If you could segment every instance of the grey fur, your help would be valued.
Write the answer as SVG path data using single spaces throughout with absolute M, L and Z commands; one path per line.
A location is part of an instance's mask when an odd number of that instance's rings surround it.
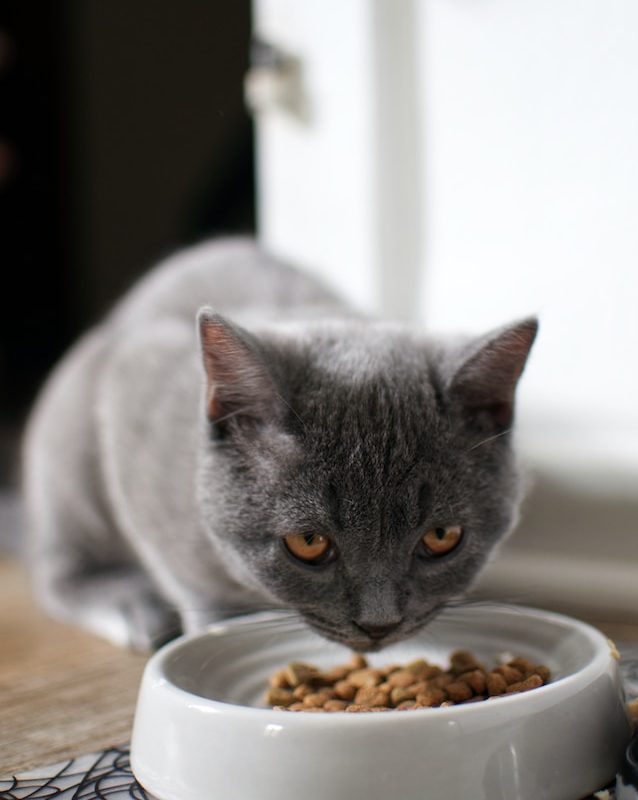
M 34 411 L 25 442 L 25 479 L 30 559 L 35 589 L 49 613 L 77 623 L 120 644 L 147 650 L 181 629 L 193 632 L 225 614 L 271 605 L 291 606 L 323 634 L 359 649 L 372 649 L 415 632 L 447 601 L 468 589 L 493 548 L 515 523 L 521 490 L 509 437 L 513 392 L 537 328 L 531 319 L 479 339 L 442 344 L 400 326 L 362 319 L 309 277 L 274 262 L 247 240 L 206 243 L 173 257 L 133 288 L 102 324 L 84 336 L 52 375 Z M 285 551 L 280 537 L 296 530 L 326 533 L 334 540 L 339 557 L 320 568 L 299 564 Z M 414 554 L 426 528 L 460 523 L 465 530 L 462 547 L 443 559 L 426 559 Z M 383 640 L 371 639 L 362 628 L 396 626 Z M 195 313 L 199 310 L 200 347 L 196 338 Z

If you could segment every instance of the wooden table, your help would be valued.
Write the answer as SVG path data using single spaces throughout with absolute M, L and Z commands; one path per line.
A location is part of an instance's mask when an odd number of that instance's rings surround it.
M 0 560 L 0 776 L 43 765 L 129 741 L 137 690 L 146 658 L 114 647 L 93 636 L 66 625 L 50 621 L 34 604 L 23 569 L 15 562 Z

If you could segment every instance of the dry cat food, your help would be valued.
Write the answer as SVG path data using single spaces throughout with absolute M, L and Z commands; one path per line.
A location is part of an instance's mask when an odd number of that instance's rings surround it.
M 308 663 L 294 662 L 272 675 L 265 700 L 275 709 L 294 711 L 330 712 L 334 711 L 367 712 L 420 709 L 478 702 L 506 695 L 528 691 L 546 684 L 550 678 L 550 669 L 523 658 L 510 658 L 488 671 L 470 652 L 461 650 L 451 653 L 450 666 L 447 670 L 419 658 L 404 665 L 390 665 L 378 668 L 371 667 L 363 655 L 355 654 L 348 663 L 324 671 Z

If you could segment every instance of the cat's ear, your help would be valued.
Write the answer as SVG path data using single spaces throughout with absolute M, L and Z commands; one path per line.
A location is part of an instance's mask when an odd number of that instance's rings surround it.
M 513 419 L 515 390 L 538 330 L 537 318 L 529 318 L 493 332 L 475 341 L 464 353 L 463 361 L 456 371 L 449 386 L 450 396 L 462 406 L 463 412 L 470 421 L 499 430 L 506 430 L 511 426 Z
M 279 407 L 278 396 L 272 376 L 260 355 L 258 342 L 252 335 L 239 326 L 232 323 L 208 307 L 203 307 L 197 317 L 202 357 L 206 376 L 206 414 L 210 420 L 219 423 L 236 417 L 237 421 L 265 422 L 275 416 Z

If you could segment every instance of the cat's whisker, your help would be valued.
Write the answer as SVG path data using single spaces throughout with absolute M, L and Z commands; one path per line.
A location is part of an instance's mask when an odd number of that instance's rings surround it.
M 223 607 L 215 609 L 215 615 L 211 617 L 211 624 L 216 624 L 219 622 L 223 622 L 228 619 L 233 619 L 244 617 L 250 622 L 249 618 L 255 615 L 272 613 L 273 617 L 265 616 L 262 618 L 253 620 L 261 625 L 284 626 L 295 620 L 300 620 L 301 616 L 297 612 L 290 610 L 284 610 L 271 606 L 265 606 L 259 607 L 255 606 L 250 608 L 242 607 Z M 198 608 L 191 606 L 181 609 L 188 614 L 204 614 L 211 609 L 206 607 Z
M 529 605 L 528 599 L 523 596 L 517 597 L 510 595 L 507 597 L 491 598 L 459 597 L 451 599 L 446 605 L 446 624 L 462 626 L 467 625 L 470 620 L 466 611 L 470 609 L 482 609 L 486 611 L 496 610 L 506 604 L 515 614 L 518 606 Z M 519 609 L 523 614 L 523 608 Z
M 250 407 L 246 406 L 234 410 L 222 416 L 215 419 L 216 424 L 224 422 L 236 416 L 244 415 Z
M 305 431 L 307 427 L 303 420 L 295 410 L 290 404 L 279 392 L 275 392 L 276 395 L 287 408 L 289 409 L 299 422 Z
M 510 433 L 512 429 L 509 428 L 498 433 L 488 437 L 480 441 L 469 448 L 466 452 L 471 452 L 476 449 L 497 439 Z

